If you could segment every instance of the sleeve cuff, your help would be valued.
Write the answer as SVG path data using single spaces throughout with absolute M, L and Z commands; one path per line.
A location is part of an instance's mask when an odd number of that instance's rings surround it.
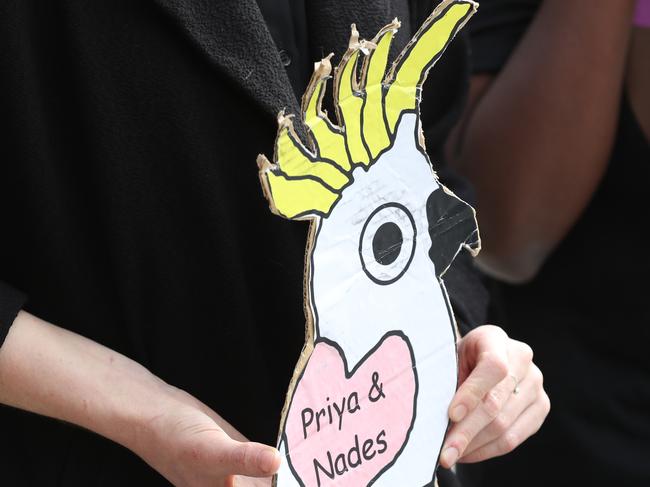
M 26 295 L 19 291 L 0 281 L 0 347 L 2 346 L 10 328 L 20 310 L 24 305 L 26 301 Z

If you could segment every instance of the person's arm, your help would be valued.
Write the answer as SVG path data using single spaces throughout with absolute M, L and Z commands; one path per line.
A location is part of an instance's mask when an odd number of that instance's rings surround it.
M 496 76 L 478 75 L 472 81 L 469 103 L 462 122 L 449 144 L 450 159 L 459 171 L 471 179 L 477 191 L 477 210 L 484 245 L 478 260 L 483 269 L 501 279 L 518 282 L 532 278 L 548 255 L 573 225 L 587 204 L 604 173 L 615 133 L 631 19 L 635 0 L 576 2 L 561 0 L 544 0 L 527 32 L 500 73 Z
M 235 474 L 256 477 L 265 477 L 274 473 L 279 466 L 279 453 L 274 448 L 248 441 L 216 413 L 188 394 L 165 383 L 140 365 L 118 353 L 71 332 L 45 322 L 22 310 L 12 325 L 0 350 L 0 402 L 12 406 L 55 418 L 84 427 L 131 449 L 176 486 L 232 485 Z M 257 481 L 240 479 L 239 485 L 256 485 Z M 258 485 L 271 485 L 267 478 Z

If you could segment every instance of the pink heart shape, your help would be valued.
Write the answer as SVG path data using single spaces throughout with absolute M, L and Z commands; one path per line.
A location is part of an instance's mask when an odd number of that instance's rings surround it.
M 414 421 L 417 390 L 417 380 L 412 349 L 407 337 L 400 332 L 390 332 L 349 372 L 344 354 L 337 344 L 325 339 L 319 339 L 297 384 L 286 416 L 284 436 L 290 468 L 304 487 L 331 485 L 359 487 L 369 485 L 394 463 L 406 444 Z

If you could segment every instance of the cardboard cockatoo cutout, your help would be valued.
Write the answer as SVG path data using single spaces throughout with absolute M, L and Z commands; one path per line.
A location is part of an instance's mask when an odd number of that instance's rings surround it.
M 362 41 L 353 25 L 349 47 L 334 73 L 334 96 L 338 125 L 329 120 L 321 105 L 331 70 L 329 57 L 318 63 L 302 100 L 302 117 L 311 139 L 304 145 L 294 130 L 291 118 L 281 113 L 273 163 L 260 154 L 258 161 L 261 182 L 272 211 L 286 218 L 311 220 L 305 273 L 307 329 L 306 342 L 290 385 L 282 417 L 278 446 L 284 459 L 274 481 L 277 486 L 424 486 L 432 481 L 448 423 L 447 410 L 456 388 L 457 371 L 455 323 L 442 277 L 462 247 L 478 253 L 479 239 L 474 210 L 439 183 L 425 152 L 419 116 L 421 89 L 427 73 L 478 6 L 470 0 L 445 0 L 439 5 L 388 70 L 389 46 L 400 25 L 397 19 L 382 29 L 372 41 Z

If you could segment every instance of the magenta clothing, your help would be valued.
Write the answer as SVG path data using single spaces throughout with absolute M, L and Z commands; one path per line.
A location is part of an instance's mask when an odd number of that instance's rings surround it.
M 650 28 L 650 0 L 637 0 L 636 10 L 634 17 L 634 25 L 640 27 Z

